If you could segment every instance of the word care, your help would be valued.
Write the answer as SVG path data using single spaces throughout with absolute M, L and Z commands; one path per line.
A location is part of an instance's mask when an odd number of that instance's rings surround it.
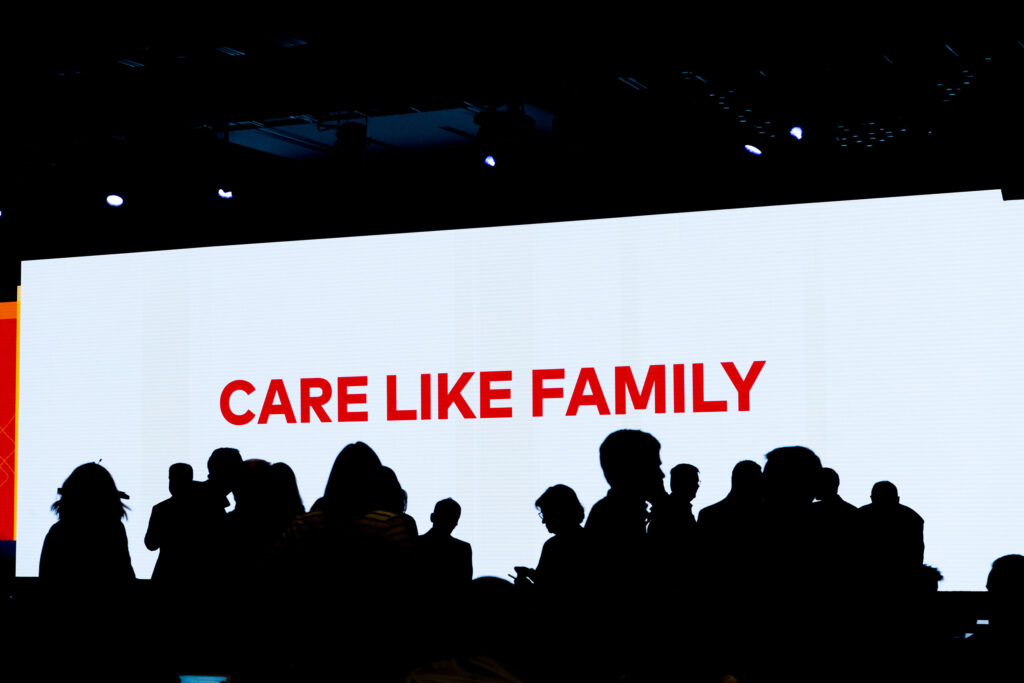
M 736 392 L 734 404 L 727 398 L 708 399 L 705 395 L 705 368 L 704 363 L 663 365 L 651 365 L 639 380 L 630 366 L 615 366 L 612 386 L 602 385 L 594 367 L 581 368 L 570 388 L 564 368 L 531 370 L 530 377 L 532 416 L 537 417 L 560 413 L 565 396 L 569 396 L 564 415 L 575 416 L 582 410 L 591 410 L 601 415 L 624 414 L 629 410 L 652 410 L 656 413 L 717 412 L 750 410 L 752 389 L 766 362 L 756 361 L 743 373 L 731 362 L 722 362 L 715 372 L 724 372 Z M 272 420 L 290 423 L 329 422 L 364 422 L 370 419 L 368 405 L 369 376 L 346 376 L 332 382 L 325 378 L 302 378 L 289 390 L 283 379 L 271 379 L 263 392 L 246 379 L 236 379 L 225 384 L 220 396 L 220 410 L 224 419 L 233 425 L 266 424 Z M 467 419 L 512 418 L 513 371 L 503 371 L 421 374 L 412 381 L 419 389 L 418 404 L 399 405 L 399 382 L 407 380 L 394 375 L 386 376 L 386 420 L 391 421 L 424 420 L 446 420 L 456 416 Z M 467 390 L 474 377 L 478 391 Z

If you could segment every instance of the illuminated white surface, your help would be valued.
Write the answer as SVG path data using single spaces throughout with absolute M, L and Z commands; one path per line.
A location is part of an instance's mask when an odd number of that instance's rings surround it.
M 1024 295 L 1024 208 L 993 191 L 507 227 L 24 262 L 22 291 L 17 574 L 34 576 L 58 486 L 77 464 L 100 458 L 132 500 L 127 527 L 136 573 L 147 578 L 157 557 L 142 544 L 151 506 L 166 497 L 167 466 L 186 461 L 205 479 L 207 457 L 216 446 L 236 446 L 247 457 L 292 464 L 307 506 L 321 495 L 335 455 L 346 442 L 366 440 L 395 471 L 409 494 L 409 510 L 425 532 L 434 502 L 451 495 L 464 507 L 455 535 L 473 543 L 475 574 L 505 576 L 516 565 L 534 565 L 547 536 L 532 503 L 551 484 L 572 485 L 588 510 L 606 491 L 596 452 L 605 434 L 623 427 L 646 429 L 660 439 L 665 472 L 682 461 L 701 468 L 695 511 L 725 496 L 732 466 L 782 445 L 806 444 L 841 474 L 843 497 L 863 506 L 875 481 L 894 481 L 903 501 L 925 517 L 926 562 L 940 567 L 948 589 L 982 590 L 993 558 L 1024 549 L 1019 386 L 1024 385 L 1022 302 Z M 611 402 L 613 367 L 630 364 L 640 379 L 650 364 L 705 363 L 708 398 L 729 400 L 726 413 L 597 415 L 591 406 L 570 417 L 564 412 L 580 367 L 595 367 Z M 270 379 L 284 378 L 297 412 L 299 378 L 368 375 L 368 423 L 228 424 L 217 409 L 221 390 L 231 379 L 248 379 L 263 393 Z M 399 376 L 399 408 L 416 407 L 419 373 L 512 370 L 512 419 L 385 421 L 385 376 Z M 531 417 L 530 371 L 565 367 L 564 398 L 545 401 L 545 417 Z M 719 366 L 732 361 L 744 372 L 754 360 L 766 360 L 746 412 L 736 412 L 736 393 Z M 237 395 L 234 402 L 259 412 L 259 399 Z M 465 393 L 475 407 L 478 374 Z

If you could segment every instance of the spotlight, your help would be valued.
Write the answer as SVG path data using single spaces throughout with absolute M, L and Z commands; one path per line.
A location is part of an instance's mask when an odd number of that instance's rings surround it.
M 109 206 L 114 207 L 119 207 L 123 205 L 124 201 L 123 197 L 119 195 L 115 194 L 111 194 L 106 197 L 106 202 Z
M 520 164 L 528 144 L 535 134 L 535 120 L 526 114 L 523 105 L 511 105 L 506 109 L 497 109 L 479 112 L 473 117 L 474 124 L 478 126 L 476 138 L 476 151 L 486 166 L 496 167 L 496 157 L 501 155 L 503 167 L 508 171 Z
M 233 192 L 229 190 L 218 189 L 218 196 L 223 199 L 229 199 L 233 198 Z
M 749 144 L 745 144 L 744 148 L 747 152 L 753 155 L 758 156 L 762 155 L 762 151 L 758 148 Z
M 801 140 L 803 136 L 803 129 L 798 126 L 793 126 L 788 133 L 797 140 Z

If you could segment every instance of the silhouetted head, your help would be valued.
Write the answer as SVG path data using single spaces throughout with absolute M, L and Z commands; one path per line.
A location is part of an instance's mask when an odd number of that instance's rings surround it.
M 350 498 L 352 513 L 360 517 L 371 511 L 380 510 L 397 514 L 405 512 L 407 501 L 407 494 L 401 486 L 396 474 L 390 467 L 380 466 L 368 472 L 361 487 Z
M 1017 554 L 1002 556 L 993 562 L 986 584 L 987 591 L 996 599 L 991 601 L 992 614 L 989 623 L 996 629 L 1011 629 L 1018 631 L 1024 629 L 1024 572 L 1024 556 Z
M 225 494 L 234 491 L 237 484 L 237 480 L 242 463 L 242 458 L 238 450 L 234 448 L 223 447 L 214 450 L 208 460 L 208 480 L 216 489 Z
M 454 500 L 450 498 L 446 498 L 436 503 L 433 512 L 430 517 L 434 529 L 447 535 L 450 535 L 458 524 L 461 514 L 461 506 Z
M 833 468 L 822 468 L 819 478 L 817 498 L 823 500 L 837 495 L 840 482 L 839 474 Z
M 774 449 L 766 455 L 766 462 L 763 472 L 768 499 L 775 504 L 786 505 L 797 505 L 810 504 L 814 499 L 821 469 L 821 462 L 817 455 L 808 448 L 800 446 L 791 446 Z
M 699 472 L 698 468 L 690 464 L 679 464 L 672 468 L 670 472 L 670 487 L 673 495 L 679 496 L 688 501 L 692 501 L 695 497 L 699 487 Z
M 378 471 L 382 466 L 379 457 L 368 445 L 362 442 L 355 442 L 344 447 L 335 459 L 326 485 L 324 497 L 322 501 L 323 509 L 328 510 L 334 523 L 360 518 L 378 505 L 379 500 L 375 500 L 378 485 L 375 480 Z
M 382 467 L 381 470 L 384 480 L 386 499 L 385 497 L 386 510 L 396 513 L 403 513 L 407 510 L 408 497 L 407 493 L 401 485 L 396 473 L 390 467 Z
M 126 493 L 119 491 L 110 473 L 98 463 L 87 463 L 77 467 L 68 477 L 57 491 L 60 497 L 50 507 L 62 521 L 93 521 L 106 522 L 124 519 L 129 508 L 121 501 L 129 497 Z
M 180 495 L 187 492 L 193 481 L 193 469 L 191 465 L 184 463 L 175 463 L 170 466 L 168 473 L 168 485 L 169 491 L 172 496 Z
M 894 506 L 898 504 L 900 500 L 896 486 L 890 482 L 886 481 L 877 482 L 872 488 L 871 493 L 871 498 L 872 504 L 879 506 Z
M 986 588 L 988 592 L 1001 597 L 1013 597 L 1020 599 L 1024 594 L 1024 556 L 1017 554 L 1012 554 L 998 558 L 993 563 L 987 581 Z
M 233 491 L 236 505 L 235 509 L 250 512 L 258 508 L 260 512 L 265 512 L 269 506 L 270 494 L 270 485 L 269 478 L 270 463 L 261 459 L 248 459 L 243 462 L 237 472 Z
M 324 495 L 329 499 L 335 496 L 347 496 L 361 488 L 365 481 L 374 471 L 382 466 L 379 458 L 372 448 L 363 442 L 356 442 L 347 445 L 338 453 L 329 476 Z
M 743 460 L 734 466 L 731 476 L 731 490 L 730 495 L 734 497 L 754 499 L 759 499 L 761 495 L 762 481 L 762 470 L 759 464 L 750 460 Z
M 664 494 L 664 474 L 661 468 L 660 445 L 657 439 L 650 434 L 639 430 L 619 430 L 609 435 L 600 446 L 600 463 L 606 479 L 612 489 L 617 489 L 641 496 L 650 501 Z
M 269 482 L 273 504 L 275 508 L 282 517 L 288 516 L 292 517 L 302 514 L 305 510 L 294 472 L 290 466 L 283 462 L 272 464 L 269 471 Z
M 563 484 L 558 484 L 548 488 L 536 501 L 535 505 L 541 514 L 544 525 L 552 534 L 558 534 L 564 531 L 581 525 L 585 515 L 584 509 L 573 489 Z

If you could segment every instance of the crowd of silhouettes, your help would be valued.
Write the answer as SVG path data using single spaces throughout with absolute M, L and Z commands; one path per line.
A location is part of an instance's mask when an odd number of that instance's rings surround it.
M 873 485 L 870 504 L 858 508 L 839 497 L 840 476 L 809 449 L 793 445 L 768 452 L 763 467 L 749 459 L 734 465 L 729 495 L 695 514 L 692 505 L 700 485 L 700 471 L 690 463 L 673 466 L 666 491 L 659 441 L 637 429 L 612 432 L 598 448 L 599 462 L 610 489 L 587 513 L 573 488 L 558 482 L 540 493 L 535 505 L 549 537 L 533 567 L 517 566 L 511 581 L 495 577 L 474 578 L 472 548 L 453 536 L 463 510 L 452 498 L 437 501 L 424 534 L 406 511 L 407 495 L 396 475 L 365 442 L 349 443 L 337 456 L 322 496 L 306 511 L 290 466 L 243 457 L 235 448 L 217 448 L 209 458 L 207 480 L 198 482 L 187 463 L 169 466 L 169 498 L 152 507 L 144 544 L 159 554 L 144 603 L 157 613 L 166 633 L 158 639 L 138 636 L 134 646 L 155 680 L 171 680 L 188 669 L 232 673 L 235 681 L 310 680 L 399 681 L 655 681 L 894 680 L 908 677 L 953 680 L 967 672 L 1006 673 L 1024 627 L 1024 556 L 1006 556 L 994 562 L 987 589 L 998 599 L 989 630 L 956 648 L 928 605 L 942 574 L 924 564 L 923 519 L 900 501 L 896 486 L 886 480 Z M 44 540 L 39 571 L 47 607 L 77 615 L 76 626 L 94 634 L 80 639 L 66 674 L 79 675 L 103 628 L 117 628 L 132 611 L 134 578 L 124 525 L 127 497 L 104 466 L 87 462 L 68 475 L 52 507 L 58 518 Z

